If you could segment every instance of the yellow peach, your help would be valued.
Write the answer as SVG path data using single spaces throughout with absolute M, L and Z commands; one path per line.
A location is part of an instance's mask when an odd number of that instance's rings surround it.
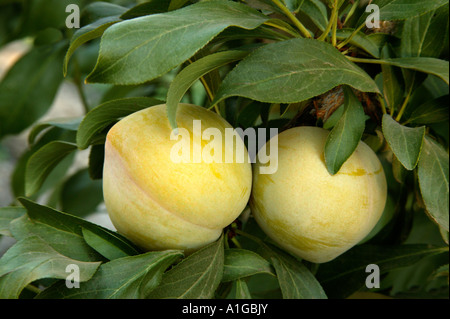
M 327 170 L 324 158 L 324 148 L 329 131 L 316 127 L 295 127 L 278 134 L 278 170 L 273 174 L 259 174 L 261 163 L 254 165 L 252 194 L 250 200 L 253 215 L 264 232 L 281 247 L 300 258 L 317 263 L 328 262 L 348 250 L 364 238 L 373 228 L 381 217 L 387 197 L 387 187 L 385 175 L 381 163 L 372 149 L 361 141 L 354 152 L 343 165 L 337 174 L 331 176 Z M 264 146 L 259 152 L 265 152 Z
M 174 150 L 178 150 L 177 143 L 182 143 L 178 135 L 171 139 L 172 130 L 169 124 L 165 105 L 154 106 L 134 113 L 122 119 L 109 130 L 105 146 L 105 157 L 103 175 L 103 188 L 105 204 L 112 222 L 118 231 L 145 250 L 183 249 L 190 252 L 218 239 L 224 228 L 235 220 L 247 205 L 251 190 L 252 175 L 250 162 L 238 163 L 215 162 L 193 161 L 193 150 L 203 150 L 209 143 L 200 135 L 208 128 L 215 128 L 222 133 L 228 128 L 233 128 L 222 117 L 202 107 L 188 104 L 179 104 L 177 112 L 177 121 L 179 129 L 188 132 L 190 155 L 187 162 L 173 160 Z M 234 151 L 233 147 L 242 146 L 247 154 L 243 141 L 239 139 L 231 146 L 225 143 L 223 139 L 214 138 L 210 141 L 224 153 Z M 194 120 L 200 121 L 202 131 L 194 130 Z

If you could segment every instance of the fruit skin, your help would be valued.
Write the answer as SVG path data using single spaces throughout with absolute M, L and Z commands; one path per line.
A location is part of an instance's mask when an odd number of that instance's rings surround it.
M 323 149 L 329 132 L 319 127 L 295 127 L 278 134 L 278 171 L 271 175 L 258 174 L 260 164 L 256 163 L 253 172 L 253 186 L 250 204 L 255 219 L 266 234 L 283 248 L 296 256 L 315 263 L 322 263 L 330 261 L 354 246 L 369 233 L 381 217 L 387 198 L 387 185 L 382 165 L 374 152 L 363 141 L 335 175 L 330 175 L 326 168 Z M 260 151 L 266 151 L 264 147 Z
M 166 105 L 158 105 L 134 113 L 115 124 L 108 133 L 105 146 L 105 157 L 103 175 L 103 188 L 105 204 L 113 224 L 117 230 L 143 249 L 148 250 L 181 249 L 188 253 L 216 240 L 222 234 L 222 229 L 234 221 L 246 206 L 250 195 L 252 178 L 251 166 L 250 162 L 242 163 L 174 163 L 170 157 L 172 146 L 180 140 L 170 140 L 171 128 L 167 118 Z M 191 162 L 193 145 L 193 120 L 201 120 L 202 131 L 208 127 L 217 127 L 224 137 L 224 129 L 232 127 L 223 118 L 204 108 L 195 105 L 179 104 L 177 111 L 177 119 L 178 127 L 187 129 L 190 133 L 191 143 Z M 222 148 L 222 154 L 226 151 L 225 144 L 214 139 Z M 209 142 L 202 140 L 202 146 Z

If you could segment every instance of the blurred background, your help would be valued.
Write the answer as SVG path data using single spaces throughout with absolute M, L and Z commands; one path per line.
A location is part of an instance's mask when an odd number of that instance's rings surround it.
M 0 207 L 17 205 L 17 197 L 24 196 L 39 203 L 86 219 L 95 223 L 114 230 L 106 211 L 103 201 L 101 175 L 103 156 L 101 147 L 75 151 L 56 164 L 37 192 L 30 195 L 25 191 L 27 162 L 42 146 L 52 141 L 75 143 L 76 129 L 87 112 L 105 102 L 119 98 L 145 96 L 165 100 L 168 86 L 178 70 L 173 71 L 157 79 L 141 85 L 123 86 L 104 84 L 85 84 L 84 80 L 96 63 L 99 49 L 101 33 L 87 41 L 74 52 L 68 63 L 67 74 L 63 76 L 63 60 L 74 34 L 79 30 L 83 35 L 83 27 L 103 18 L 108 19 L 112 17 L 117 20 L 121 14 L 138 4 L 150 4 L 146 9 L 155 12 L 167 10 L 168 1 L 120 0 L 99 1 L 93 0 L 0 0 Z M 207 97 L 203 87 L 198 80 L 181 102 L 202 105 Z M 80 29 L 66 27 L 66 19 L 72 13 L 65 10 L 69 4 L 77 4 L 80 10 Z M 13 243 L 13 238 L 0 235 L 0 258 Z M 94 173 L 92 167 L 98 168 Z
M 85 85 L 84 79 L 95 65 L 99 47 L 99 37 L 86 42 L 76 50 L 68 65 L 67 77 L 63 77 L 63 60 L 70 40 L 77 30 L 66 28 L 65 23 L 67 15 L 65 9 L 68 4 L 79 4 L 81 11 L 81 27 L 98 20 L 122 13 L 127 9 L 139 3 L 152 3 L 147 0 L 121 0 L 103 1 L 81 0 L 0 0 L 0 207 L 18 204 L 16 198 L 25 195 L 25 172 L 28 159 L 41 147 L 54 140 L 61 140 L 74 143 L 77 124 L 92 109 L 101 104 L 118 98 L 144 96 L 165 100 L 167 90 L 177 70 L 168 73 L 162 77 L 141 85 L 129 86 L 94 84 Z M 77 150 L 57 164 L 37 193 L 27 197 L 37 202 L 80 217 L 114 230 L 103 204 L 101 179 L 102 151 L 91 147 L 85 150 Z M 413 267 L 408 267 L 392 273 L 385 280 L 387 285 L 393 286 L 392 295 L 409 297 L 419 292 L 421 296 L 448 296 L 448 274 L 429 280 L 435 273 L 436 265 L 448 264 L 448 256 L 442 254 L 424 260 Z M 417 215 L 406 243 L 424 243 L 432 245 L 442 245 L 442 239 L 437 228 L 425 215 L 423 209 L 414 204 L 414 192 L 405 199 L 408 216 Z M 448 95 L 448 86 L 430 77 L 416 95 L 417 105 L 433 97 L 430 92 L 437 92 Z M 197 82 L 184 97 L 182 102 L 205 105 L 206 95 L 201 83 Z M 257 118 L 237 118 L 235 100 L 229 99 L 230 116 L 229 121 L 242 126 L 254 124 Z M 0 258 L 15 241 L 10 237 L 0 235 Z M 448 123 L 436 123 L 433 128 L 448 141 Z M 392 213 L 396 208 L 392 200 L 387 207 Z M 88 167 L 96 167 L 101 169 L 93 172 Z M 19 101 L 21 109 L 15 113 Z M 369 0 L 361 0 L 361 6 Z M 391 172 L 389 180 L 395 180 Z M 35 136 L 30 141 L 30 133 Z M 26 62 L 19 66 L 18 61 Z
M 28 137 L 31 127 L 16 135 L 10 135 L 3 138 L 0 142 L 0 207 L 7 206 L 14 202 L 14 198 L 11 181 L 15 166 L 23 154 L 29 147 Z M 65 80 L 61 84 L 54 100 L 48 111 L 39 121 L 44 122 L 57 118 L 72 117 L 79 117 L 84 115 L 84 108 L 79 94 L 76 87 L 71 80 Z M 27 52 L 31 46 L 28 40 L 19 40 L 8 44 L 0 49 L 0 81 L 17 60 Z M 96 206 L 93 212 L 86 216 L 87 219 L 103 226 L 114 230 L 114 226 L 112 225 L 102 202 Z M 87 167 L 88 163 L 89 150 L 77 151 L 73 162 L 66 174 L 69 176 L 81 169 Z M 0 257 L 14 242 L 14 238 L 3 236 L 0 239 Z M 39 201 L 44 203 L 51 194 L 51 190 L 41 195 Z

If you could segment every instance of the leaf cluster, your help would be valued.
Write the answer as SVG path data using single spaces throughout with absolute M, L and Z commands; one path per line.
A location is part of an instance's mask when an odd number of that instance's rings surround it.
M 16 161 L 10 180 L 14 200 L 0 208 L 0 235 L 14 238 L 16 242 L 0 259 L 0 298 L 344 298 L 365 290 L 365 267 L 369 264 L 378 264 L 382 272 L 382 286 L 376 292 L 391 296 L 424 297 L 448 297 L 449 167 L 448 154 L 449 16 L 447 0 L 375 0 L 382 21 L 379 28 L 367 28 L 366 1 L 322 0 L 225 0 L 191 1 L 187 0 L 113 1 L 63 0 L 0 1 L 0 47 L 22 40 L 29 48 L 0 79 L 0 140 L 26 132 L 29 146 Z M 101 186 L 105 136 L 112 125 L 130 113 L 166 102 L 170 125 L 175 128 L 178 102 L 190 102 L 215 111 L 235 127 L 276 128 L 282 131 L 295 126 L 312 125 L 330 130 L 323 156 L 329 173 L 336 174 L 362 140 L 380 156 L 388 182 L 388 199 L 383 216 L 371 234 L 354 248 L 329 263 L 316 265 L 291 256 L 269 242 L 247 211 L 226 229 L 219 240 L 190 255 L 180 251 L 143 252 L 116 232 L 86 220 L 86 216 L 99 211 L 103 200 Z M 39 121 L 50 108 L 61 85 L 67 81 L 74 85 L 84 106 L 84 116 Z M 80 30 L 72 30 L 65 26 L 67 4 L 77 4 L 82 9 Z M 70 289 L 66 287 L 67 265 L 77 265 L 80 270 L 81 288 Z M 73 171 L 74 158 L 81 152 L 88 152 L 88 164 Z

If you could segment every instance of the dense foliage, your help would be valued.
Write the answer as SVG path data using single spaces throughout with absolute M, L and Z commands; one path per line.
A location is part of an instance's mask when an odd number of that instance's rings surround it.
M 0 82 L 0 140 L 28 130 L 29 147 L 16 163 L 10 182 L 15 200 L 0 209 L 0 235 L 14 238 L 15 242 L 0 259 L 0 298 L 342 298 L 368 291 L 394 297 L 448 298 L 449 167 L 448 154 L 449 134 L 448 111 L 449 78 L 448 49 L 449 9 L 447 0 L 375 0 L 381 19 L 379 28 L 367 28 L 367 1 L 319 0 L 278 0 L 212 1 L 162 0 L 139 1 L 119 0 L 106 2 L 82 0 L 0 0 L 0 48 L 18 40 L 27 42 L 29 49 L 8 71 Z M 180 101 L 201 105 L 216 111 L 235 127 L 275 127 L 282 131 L 295 126 L 310 125 L 323 127 L 331 132 L 324 155 L 329 173 L 334 175 L 363 139 L 382 159 L 388 182 L 388 199 L 382 220 L 365 240 L 333 261 L 319 265 L 299 260 L 274 246 L 256 225 L 248 208 L 224 233 L 218 241 L 187 257 L 180 251 L 143 252 L 118 233 L 86 220 L 86 216 L 95 212 L 102 201 L 101 179 L 105 136 L 109 128 L 122 117 L 152 105 L 167 102 L 169 123 L 176 128 L 176 108 Z M 75 83 L 87 114 L 79 118 L 62 118 L 41 122 L 40 118 L 48 111 L 63 81 Z M 369 289 L 365 286 L 368 264 L 378 264 L 381 274 L 381 287 Z M 68 4 L 77 4 L 81 10 L 81 29 L 71 29 L 66 26 Z M 65 268 L 72 263 L 80 268 L 80 288 L 67 289 L 65 280 L 69 274 Z M 78 152 L 88 149 L 89 165 L 68 174 Z

